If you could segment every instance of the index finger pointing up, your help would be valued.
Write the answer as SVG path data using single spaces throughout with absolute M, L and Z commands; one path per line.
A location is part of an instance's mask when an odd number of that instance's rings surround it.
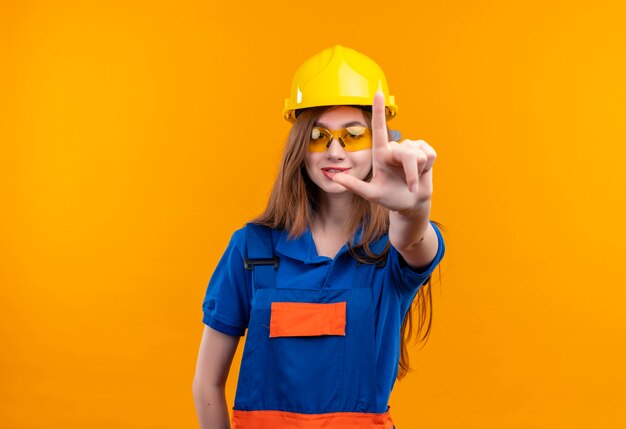
M 386 122 L 384 93 L 378 89 L 374 96 L 372 112 L 373 112 L 372 121 L 372 137 L 373 141 L 372 144 L 374 149 L 387 146 L 388 140 Z

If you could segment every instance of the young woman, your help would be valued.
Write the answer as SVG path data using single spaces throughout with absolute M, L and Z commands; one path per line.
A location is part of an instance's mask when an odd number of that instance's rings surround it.
M 240 337 L 248 329 L 232 416 L 233 429 L 316 429 L 323 428 L 366 429 L 393 429 L 388 400 L 395 380 L 407 373 L 408 359 L 405 342 L 411 334 L 411 302 L 421 302 L 419 333 L 430 326 L 425 314 L 430 301 L 429 277 L 444 255 L 444 243 L 437 224 L 430 221 L 433 165 L 436 157 L 435 150 L 423 140 L 394 140 L 385 123 L 398 112 L 381 69 L 367 56 L 338 45 L 307 60 L 299 69 L 293 81 L 291 97 L 286 100 L 285 117 L 293 123 L 277 178 L 265 213 L 235 232 L 209 283 L 203 306 L 205 324 L 193 386 L 195 403 L 201 428 L 230 428 L 224 388 L 230 365 Z

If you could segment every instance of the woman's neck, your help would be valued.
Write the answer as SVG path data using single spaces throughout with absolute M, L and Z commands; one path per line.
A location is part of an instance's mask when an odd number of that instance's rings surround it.
M 318 211 L 312 221 L 311 232 L 318 255 L 334 258 L 338 252 L 349 239 L 349 232 L 347 228 L 349 218 L 352 212 L 352 194 L 347 193 L 342 195 L 333 195 L 325 194 L 320 198 Z
M 312 228 L 318 230 L 336 233 L 340 231 L 347 232 L 346 229 L 352 210 L 352 202 L 353 196 L 349 193 L 339 194 L 341 195 L 324 193 L 320 196 L 318 210 L 313 222 Z

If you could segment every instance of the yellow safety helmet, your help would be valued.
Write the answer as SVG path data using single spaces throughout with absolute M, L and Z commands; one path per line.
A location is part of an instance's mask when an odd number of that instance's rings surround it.
M 283 112 L 284 118 L 291 122 L 295 120 L 297 110 L 311 107 L 335 105 L 352 105 L 371 106 L 376 91 L 380 88 L 385 96 L 386 116 L 388 121 L 397 114 L 397 108 L 394 96 L 390 95 L 387 82 L 382 69 L 371 59 L 363 54 L 352 49 L 337 45 L 332 48 L 326 49 L 305 61 L 298 69 L 293 79 L 290 98 L 285 99 L 285 106 Z

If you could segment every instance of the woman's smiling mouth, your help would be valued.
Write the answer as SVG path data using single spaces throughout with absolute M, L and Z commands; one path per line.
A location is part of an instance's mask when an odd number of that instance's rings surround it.
M 349 170 L 349 168 L 341 167 L 325 167 L 321 169 L 324 175 L 330 179 L 336 174 L 342 173 L 348 170 Z

